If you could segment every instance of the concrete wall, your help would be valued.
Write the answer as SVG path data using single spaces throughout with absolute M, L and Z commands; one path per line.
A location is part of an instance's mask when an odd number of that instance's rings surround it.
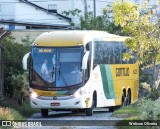
M 34 41 L 36 38 L 37 37 L 41 34 L 45 32 L 52 31 L 54 30 L 14 30 L 14 32 L 13 30 L 11 34 L 14 38 L 15 37 L 16 42 L 21 43 L 22 43 L 22 39 L 26 38 L 26 36 L 29 36 L 31 41 Z

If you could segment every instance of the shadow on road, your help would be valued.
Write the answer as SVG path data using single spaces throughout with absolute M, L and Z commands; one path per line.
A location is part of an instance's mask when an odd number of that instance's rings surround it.
M 63 112 L 65 111 L 50 111 L 48 116 L 45 118 L 53 118 L 68 117 L 82 117 L 86 116 L 86 115 L 85 111 L 81 112 L 83 111 L 77 112 L 67 111 Z M 95 109 L 94 111 L 94 115 L 99 115 L 97 116 L 104 114 L 104 113 L 108 113 L 111 114 L 108 110 L 104 109 L 103 110 L 101 109 L 102 110 Z M 41 117 L 41 115 L 42 114 L 38 113 L 39 115 L 37 116 Z

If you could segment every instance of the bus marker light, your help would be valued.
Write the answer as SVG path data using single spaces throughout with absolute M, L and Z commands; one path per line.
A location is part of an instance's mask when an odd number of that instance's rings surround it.
M 90 99 L 91 98 L 86 98 L 85 103 L 86 103 L 86 107 L 88 107 Z
M 52 103 L 51 102 L 51 106 L 60 106 L 60 103 L 56 102 Z

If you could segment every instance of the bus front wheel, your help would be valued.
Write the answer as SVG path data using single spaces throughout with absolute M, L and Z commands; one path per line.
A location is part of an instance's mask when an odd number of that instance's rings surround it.
M 93 114 L 93 110 L 95 107 L 95 96 L 93 96 L 92 104 L 91 108 L 87 108 L 86 111 L 86 115 L 88 116 L 92 116 Z
M 41 114 L 43 117 L 47 117 L 48 115 L 48 109 L 41 109 Z
M 88 116 L 92 116 L 93 114 L 93 109 L 91 108 L 87 108 L 86 111 L 86 115 Z

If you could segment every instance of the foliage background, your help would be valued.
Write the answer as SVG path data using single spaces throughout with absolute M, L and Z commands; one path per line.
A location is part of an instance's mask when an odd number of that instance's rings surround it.
M 20 43 L 16 43 L 13 37 L 9 36 L 1 41 L 1 45 L 4 49 L 3 60 L 4 58 L 4 88 L 5 96 L 10 98 L 14 100 L 16 104 L 17 103 L 22 103 L 25 97 L 26 96 L 27 96 L 28 81 L 27 74 L 25 74 L 23 69 L 22 68 L 22 59 L 25 54 L 30 51 L 31 47 L 29 45 L 30 41 L 28 35 L 24 40 L 23 38 L 21 45 Z

